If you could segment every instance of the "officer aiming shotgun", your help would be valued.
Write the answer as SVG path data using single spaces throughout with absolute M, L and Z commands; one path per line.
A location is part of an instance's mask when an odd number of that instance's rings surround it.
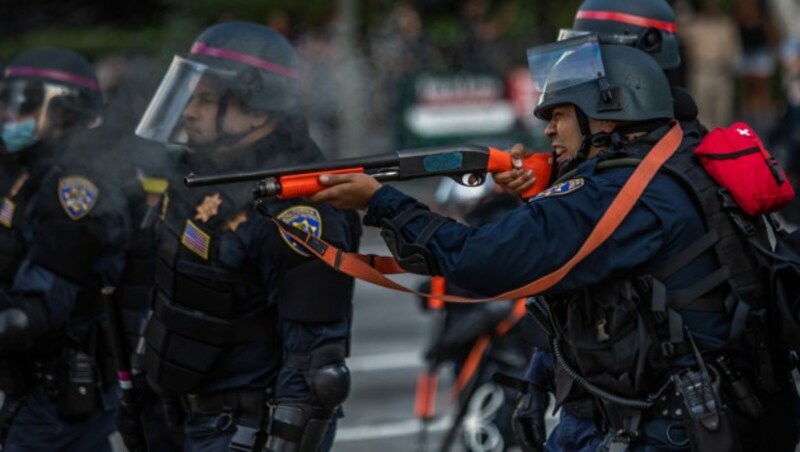
M 448 176 L 465 186 L 477 186 L 485 182 L 486 174 L 508 171 L 514 168 L 510 154 L 493 148 L 475 145 L 460 145 L 402 150 L 378 155 L 280 167 L 271 169 L 206 176 L 190 174 L 185 178 L 185 186 L 192 187 L 250 181 L 258 181 L 253 197 L 260 198 L 277 196 L 280 200 L 310 196 L 324 189 L 317 179 L 323 174 L 366 173 L 381 181 L 391 181 L 406 180 L 436 176 Z M 522 163 L 522 170 L 531 170 L 537 181 L 521 196 L 526 197 L 534 196 L 548 186 L 552 170 L 552 155 L 548 153 L 537 153 L 525 158 Z

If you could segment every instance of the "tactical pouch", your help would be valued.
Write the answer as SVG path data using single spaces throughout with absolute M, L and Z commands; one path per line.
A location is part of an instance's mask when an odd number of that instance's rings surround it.
M 728 189 L 736 202 L 744 211 L 751 215 L 757 215 L 777 211 L 791 202 L 796 195 L 777 161 L 766 149 L 761 141 L 750 127 L 743 123 L 738 122 L 725 129 L 717 128 L 711 131 L 695 150 L 695 154 L 713 179 L 720 185 Z
M 97 389 L 96 372 L 94 360 L 88 354 L 73 350 L 66 350 L 65 365 L 59 383 L 57 407 L 58 413 L 62 419 L 73 420 L 79 420 L 84 419 L 93 413 L 97 403 Z
M 574 363 L 587 381 L 608 391 L 626 397 L 636 397 L 646 394 L 658 380 L 667 363 L 660 349 L 660 342 L 653 323 L 649 300 L 650 292 L 645 285 L 629 281 L 608 283 L 585 290 L 566 302 L 565 342 Z
M 732 412 L 724 405 L 720 396 L 719 386 L 719 376 L 713 383 L 704 377 L 700 371 L 687 370 L 673 376 L 672 380 L 683 401 L 683 409 L 682 418 L 688 432 L 692 451 L 696 452 L 709 451 L 740 451 L 740 444 L 737 437 Z

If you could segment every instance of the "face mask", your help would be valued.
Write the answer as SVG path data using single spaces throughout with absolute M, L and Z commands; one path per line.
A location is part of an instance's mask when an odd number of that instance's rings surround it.
M 35 119 L 12 122 L 6 122 L 3 127 L 2 138 L 8 152 L 15 152 L 26 148 L 37 142 L 39 138 L 36 133 L 36 129 L 37 123 Z

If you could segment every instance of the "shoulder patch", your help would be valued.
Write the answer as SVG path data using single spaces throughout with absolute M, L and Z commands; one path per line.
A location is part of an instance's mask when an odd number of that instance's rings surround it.
M 530 202 L 548 197 L 565 195 L 578 190 L 584 186 L 584 179 L 579 177 L 580 178 L 571 179 L 551 187 L 547 189 L 530 199 Z
M 320 213 L 315 209 L 309 206 L 302 205 L 298 205 L 289 208 L 277 215 L 277 218 L 289 224 L 307 232 L 316 238 L 320 238 L 322 234 L 322 219 Z M 304 248 L 289 237 L 285 232 L 281 231 L 281 235 L 284 241 L 297 253 L 305 257 L 311 256 Z
M 98 198 L 99 192 L 98 188 L 90 181 L 84 177 L 76 176 L 72 176 L 59 179 L 58 188 L 59 201 L 63 209 L 72 220 L 79 220 L 88 214 L 95 206 Z
M 197 226 L 191 221 L 191 220 L 187 220 L 183 234 L 180 242 L 187 248 L 205 260 L 208 260 L 211 238 L 210 236 Z

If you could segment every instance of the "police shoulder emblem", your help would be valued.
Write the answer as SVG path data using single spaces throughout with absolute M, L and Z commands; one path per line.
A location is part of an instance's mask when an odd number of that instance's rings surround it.
M 289 208 L 277 215 L 277 218 L 290 225 L 309 233 L 316 238 L 320 238 L 322 234 L 322 219 L 320 213 L 315 209 L 309 206 L 302 205 L 298 205 Z M 302 246 L 294 241 L 284 231 L 280 231 L 283 239 L 295 252 L 305 257 L 311 256 Z
M 187 220 L 181 240 L 181 243 L 187 248 L 205 260 L 208 260 L 211 239 L 210 235 L 205 232 L 190 220 Z
M 557 184 L 547 189 L 530 199 L 530 202 L 548 197 L 564 195 L 571 193 L 583 187 L 584 185 L 584 178 L 575 178 Z
M 58 185 L 58 192 L 60 204 L 69 217 L 73 220 L 78 220 L 84 217 L 93 209 L 97 202 L 99 191 L 97 187 L 90 181 L 84 177 L 76 176 L 71 176 L 60 179 Z

